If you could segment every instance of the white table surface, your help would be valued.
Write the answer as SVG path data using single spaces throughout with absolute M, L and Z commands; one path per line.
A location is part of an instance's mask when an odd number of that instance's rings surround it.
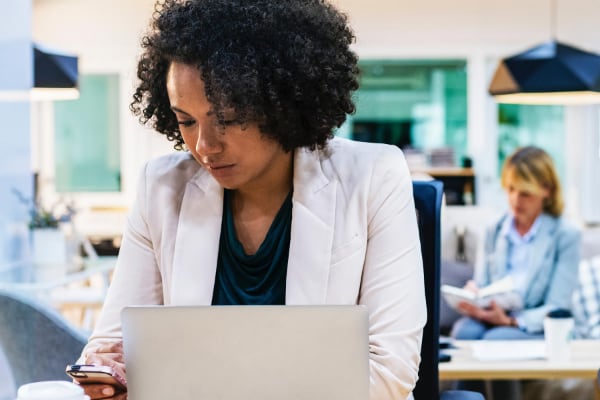
M 441 380 L 467 379 L 553 379 L 576 378 L 587 378 L 594 379 L 600 367 L 600 340 L 573 340 L 571 344 L 571 357 L 568 361 L 552 362 L 545 359 L 518 359 L 518 354 L 511 360 L 494 361 L 490 360 L 482 361 L 473 357 L 473 341 L 453 341 L 455 349 L 444 349 L 443 352 L 451 355 L 453 359 L 449 362 L 443 362 L 439 364 L 439 374 Z M 507 353 L 516 349 L 519 341 L 493 341 L 497 343 L 505 343 Z M 541 341 L 530 341 L 535 347 Z M 475 341 L 480 343 L 486 341 Z
M 24 292 L 44 292 L 58 287 L 67 285 L 71 283 L 83 281 L 97 274 L 102 274 L 106 276 L 113 270 L 116 264 L 116 256 L 101 256 L 94 259 L 84 259 L 82 269 L 73 272 L 63 273 L 52 273 L 52 271 L 43 271 L 48 266 L 36 266 L 28 262 L 16 262 L 9 264 L 0 265 L 0 289 Z

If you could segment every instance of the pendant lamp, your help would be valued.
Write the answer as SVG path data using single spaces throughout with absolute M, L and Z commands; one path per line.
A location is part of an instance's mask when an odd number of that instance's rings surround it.
M 34 86 L 32 92 L 32 96 L 33 100 L 51 99 L 56 100 L 75 99 L 79 97 L 78 86 L 78 57 L 50 50 L 34 43 L 33 47 L 34 55 Z
M 557 41 L 553 39 L 543 44 L 536 46 L 518 54 L 503 59 L 497 67 L 489 87 L 489 93 L 500 103 L 527 104 L 562 104 L 567 105 L 600 103 L 600 55 L 582 50 L 577 48 Z M 551 11 L 554 16 L 554 3 Z
M 35 43 L 32 44 L 33 60 L 33 87 L 29 90 L 0 90 L 0 101 L 34 101 L 57 100 L 70 100 L 79 98 L 78 81 L 78 57 L 74 55 L 65 54 L 48 49 Z

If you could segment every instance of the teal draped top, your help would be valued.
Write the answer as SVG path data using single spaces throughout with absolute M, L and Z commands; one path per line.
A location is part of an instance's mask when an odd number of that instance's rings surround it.
M 232 194 L 230 190 L 225 190 L 221 231 L 216 275 L 212 301 L 212 305 L 285 305 L 286 278 L 290 239 L 292 211 L 292 193 L 288 194 L 272 223 L 264 240 L 255 254 L 247 255 L 237 237 L 234 224 L 231 202 Z

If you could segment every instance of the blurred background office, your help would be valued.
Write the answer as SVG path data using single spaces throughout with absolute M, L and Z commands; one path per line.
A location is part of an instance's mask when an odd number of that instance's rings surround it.
M 521 145 L 535 144 L 545 149 L 556 162 L 566 198 L 566 215 L 588 231 L 588 249 L 598 242 L 595 226 L 600 225 L 600 208 L 595 206 L 600 194 L 600 134 L 598 105 L 532 105 L 498 104 L 487 90 L 500 59 L 553 39 L 593 52 L 600 52 L 600 31 L 595 29 L 600 10 L 600 3 L 590 0 L 471 1 L 461 0 L 450 3 L 440 0 L 363 2 L 358 0 L 336 0 L 336 4 L 349 15 L 357 37 L 355 47 L 362 60 L 361 87 L 356 94 L 357 110 L 338 131 L 339 135 L 367 141 L 385 141 L 403 147 L 414 175 L 425 174 L 444 181 L 447 202 L 459 216 L 465 204 L 472 219 L 477 219 L 481 209 L 503 212 L 506 206 L 498 175 L 505 156 Z M 1 2 L 0 47 L 0 115 L 2 119 L 0 161 L 0 264 L 31 256 L 27 209 L 12 190 L 17 189 L 26 199 L 35 197 L 48 207 L 70 205 L 74 210 L 72 224 L 82 236 L 89 238 L 99 254 L 117 254 L 120 234 L 140 168 L 145 160 L 174 150 L 151 130 L 140 125 L 129 112 L 139 41 L 152 13 L 154 0 L 103 1 L 79 0 L 29 0 L 16 2 L 5 0 Z M 39 100 L 21 96 L 32 86 L 33 67 L 32 49 L 33 43 L 78 56 L 78 98 L 69 100 Z M 454 234 L 442 243 L 456 251 Z
M 510 1 L 379 1 L 339 0 L 335 2 L 349 14 L 357 36 L 356 48 L 363 68 L 362 86 L 357 95 L 357 111 L 340 130 L 338 134 L 362 140 L 390 142 L 405 148 L 413 170 L 431 174 L 446 182 L 448 203 L 504 207 L 498 176 L 504 157 L 520 145 L 538 144 L 552 155 L 564 183 L 568 215 L 587 225 L 600 223 L 600 209 L 593 206 L 600 194 L 598 106 L 564 106 L 498 105 L 486 91 L 499 59 L 554 38 L 589 51 L 600 52 L 600 32 L 596 28 L 600 4 L 592 0 L 556 1 L 552 23 L 551 0 Z M 77 227 L 98 241 L 117 237 L 133 193 L 137 174 L 144 160 L 172 150 L 153 133 L 138 124 L 128 110 L 139 39 L 153 10 L 153 0 L 103 1 L 60 0 L 2 1 L 1 62 L 0 92 L 30 85 L 31 57 L 25 50 L 33 42 L 59 49 L 79 57 L 79 99 L 66 101 L 12 101 L 5 95 L 0 103 L 3 126 L 1 187 L 17 187 L 24 193 L 31 193 L 33 173 L 37 174 L 39 195 L 43 202 L 71 201 L 77 206 Z M 20 256 L 13 245 L 20 235 L 18 221 L 27 218 L 14 195 L 4 190 L 2 194 L 0 261 Z
M 485 218 L 492 218 L 507 208 L 499 177 L 500 168 L 506 156 L 519 146 L 534 144 L 546 150 L 555 161 L 564 189 L 567 216 L 584 229 L 584 258 L 600 252 L 600 208 L 596 204 L 600 195 L 600 108 L 596 105 L 534 105 L 498 104 L 487 90 L 499 60 L 552 39 L 595 53 L 600 53 L 600 2 L 593 0 L 505 0 L 501 1 L 447 0 L 332 0 L 349 16 L 357 37 L 355 48 L 361 59 L 361 87 L 356 94 L 357 110 L 336 133 L 359 140 L 388 142 L 403 147 L 414 175 L 425 174 L 444 181 L 447 206 L 442 244 L 445 257 L 472 265 L 477 243 L 465 239 L 477 234 Z M 138 173 L 145 160 L 174 150 L 155 133 L 139 124 L 129 111 L 140 38 L 153 12 L 154 0 L 0 0 L 0 205 L 0 267 L 31 256 L 28 207 L 15 195 L 14 188 L 26 199 L 38 199 L 46 208 L 71 206 L 74 210 L 70 224 L 84 237 L 89 239 L 99 254 L 116 254 L 128 207 L 132 202 Z M 33 43 L 78 57 L 78 98 L 59 101 L 59 96 L 41 99 L 30 96 L 34 76 Z M 462 272 L 465 278 L 470 272 L 468 268 Z

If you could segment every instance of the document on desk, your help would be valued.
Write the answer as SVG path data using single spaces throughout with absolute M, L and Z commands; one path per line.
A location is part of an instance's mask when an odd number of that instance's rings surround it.
M 525 360 L 542 359 L 546 358 L 545 344 L 543 340 L 504 340 L 500 341 L 492 340 L 481 340 L 472 343 L 473 358 L 482 361 L 506 361 Z

